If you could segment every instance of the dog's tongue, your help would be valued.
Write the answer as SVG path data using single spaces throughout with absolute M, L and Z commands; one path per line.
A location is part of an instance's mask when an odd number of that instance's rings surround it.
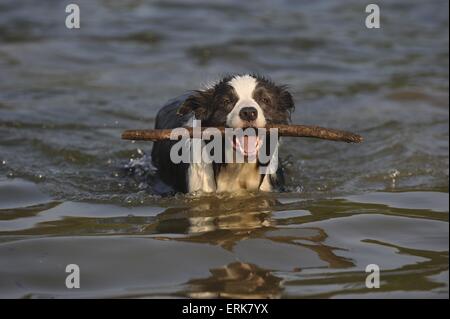
M 258 143 L 258 139 L 257 136 L 241 136 L 243 137 L 239 137 L 239 142 L 241 146 L 247 154 L 255 154 L 257 150 Z

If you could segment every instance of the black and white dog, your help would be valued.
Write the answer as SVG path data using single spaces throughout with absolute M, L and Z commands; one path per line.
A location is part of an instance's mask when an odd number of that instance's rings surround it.
M 232 128 L 263 127 L 268 124 L 288 124 L 294 107 L 294 103 L 291 94 L 287 91 L 285 86 L 278 86 L 262 76 L 245 74 L 228 76 L 202 90 L 194 91 L 170 101 L 158 112 L 155 125 L 155 129 L 168 129 L 185 126 L 191 126 L 194 119 L 201 120 L 201 127 L 214 127 L 223 126 Z M 234 192 L 244 189 L 251 191 L 270 191 L 282 189 L 283 181 L 282 169 L 279 164 L 276 172 L 268 174 L 261 174 L 259 168 L 262 164 L 258 161 L 241 163 L 174 163 L 170 157 L 170 150 L 177 141 L 165 140 L 154 143 L 152 154 L 153 163 L 156 167 L 162 180 L 179 192 L 189 193 L 198 191 L 203 192 Z M 260 140 L 256 138 L 235 139 L 232 144 L 232 152 L 241 152 L 244 156 L 258 151 L 260 146 Z M 274 155 L 278 161 L 278 151 Z

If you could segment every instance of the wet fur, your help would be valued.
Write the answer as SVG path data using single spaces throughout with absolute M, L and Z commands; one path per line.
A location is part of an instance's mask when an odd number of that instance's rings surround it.
M 247 86 L 254 84 L 251 91 L 251 98 L 247 96 L 245 103 L 253 103 L 258 110 L 257 124 L 286 124 L 290 122 L 290 115 L 294 108 L 293 98 L 284 86 L 278 86 L 266 78 L 256 75 L 231 75 L 225 77 L 218 82 L 202 90 L 193 91 L 174 99 L 170 101 L 158 112 L 155 125 L 155 129 L 167 129 L 190 125 L 193 118 L 201 120 L 202 126 L 222 126 L 239 127 L 244 124 L 234 117 L 239 101 L 244 103 L 235 88 L 229 84 L 241 85 L 237 89 L 242 95 Z M 216 192 L 247 190 L 273 191 L 282 189 L 283 181 L 282 169 L 280 164 L 276 173 L 269 175 L 260 175 L 259 170 L 260 163 L 231 163 L 193 164 L 182 163 L 174 164 L 170 159 L 170 150 L 177 141 L 166 140 L 154 143 L 152 154 L 153 163 L 157 167 L 161 179 L 177 191 L 186 193 L 195 191 Z

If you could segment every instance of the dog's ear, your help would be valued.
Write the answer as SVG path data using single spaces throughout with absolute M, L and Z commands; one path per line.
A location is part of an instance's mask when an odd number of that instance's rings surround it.
M 200 120 L 204 120 L 208 118 L 211 108 L 212 90 L 205 91 L 196 91 L 185 100 L 176 113 L 180 116 L 182 116 L 192 112 L 195 114 L 196 119 Z
M 280 87 L 279 88 L 279 103 L 278 103 L 280 108 L 288 113 L 289 119 L 290 117 L 292 112 L 294 111 L 295 107 L 294 101 L 292 96 L 288 91 L 286 86 L 282 86 Z

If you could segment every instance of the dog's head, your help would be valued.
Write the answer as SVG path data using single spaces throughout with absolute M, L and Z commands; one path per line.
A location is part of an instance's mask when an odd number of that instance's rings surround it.
M 194 92 L 183 104 L 178 111 L 182 116 L 193 111 L 197 119 L 201 120 L 203 126 L 223 126 L 235 128 L 256 127 L 263 127 L 267 124 L 287 124 L 290 119 L 290 115 L 294 107 L 293 99 L 291 95 L 284 86 L 278 86 L 269 80 L 260 76 L 250 75 L 236 75 L 225 77 L 220 81 L 206 89 Z
M 260 127 L 264 127 L 268 124 L 287 124 L 290 120 L 291 113 L 294 108 L 293 100 L 291 95 L 284 86 L 278 86 L 266 78 L 254 75 L 236 75 L 232 76 L 228 76 L 208 88 L 204 90 L 196 91 L 182 104 L 178 111 L 179 114 L 183 115 L 193 112 L 198 120 L 202 120 L 202 126 L 222 126 L 234 128 Z M 252 141 L 246 138 L 242 140 L 241 151 L 249 154 Z M 259 143 L 255 139 L 253 143 Z

